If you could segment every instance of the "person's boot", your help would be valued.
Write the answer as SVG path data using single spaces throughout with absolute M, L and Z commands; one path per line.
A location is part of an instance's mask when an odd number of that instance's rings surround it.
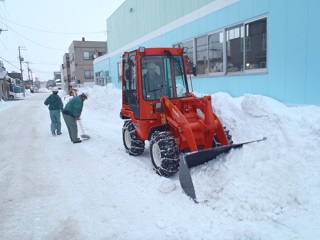
M 56 135 L 55 131 L 52 131 L 52 135 L 55 136 L 56 136 Z

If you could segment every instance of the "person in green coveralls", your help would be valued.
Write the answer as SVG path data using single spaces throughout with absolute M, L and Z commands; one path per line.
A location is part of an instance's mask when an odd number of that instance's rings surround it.
M 66 123 L 69 135 L 70 138 L 73 143 L 80 143 L 82 142 L 78 136 L 77 120 L 80 120 L 80 117 L 82 112 L 83 106 L 84 101 L 88 98 L 88 94 L 84 93 L 81 94 L 81 95 L 74 97 L 68 102 L 63 110 L 63 116 L 65 123 Z
M 53 136 L 60 135 L 62 134 L 61 131 L 60 110 L 61 112 L 63 109 L 63 104 L 61 99 L 58 94 L 58 89 L 59 88 L 55 87 L 52 89 L 52 93 L 45 101 L 44 103 L 47 107 L 49 104 L 49 110 L 51 122 L 51 132 Z

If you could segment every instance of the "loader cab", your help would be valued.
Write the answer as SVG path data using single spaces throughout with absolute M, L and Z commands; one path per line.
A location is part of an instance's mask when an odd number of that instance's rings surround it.
M 159 100 L 161 96 L 168 96 L 168 98 L 176 98 L 185 97 L 188 92 L 187 82 L 186 80 L 183 65 L 184 67 L 183 59 L 181 55 L 177 55 L 175 56 L 170 53 L 170 55 L 148 56 L 143 56 L 141 59 L 141 64 L 142 68 L 141 73 L 142 78 L 143 100 Z
M 160 101 L 160 96 L 168 96 L 169 99 L 176 99 L 185 97 L 189 92 L 188 84 L 185 71 L 185 62 L 182 49 L 172 48 L 143 48 L 143 50 L 138 49 L 131 52 L 124 53 L 122 57 L 122 77 L 122 97 L 123 104 L 121 114 L 121 118 L 132 118 L 131 112 L 133 112 L 135 119 L 144 119 L 157 118 L 157 116 L 151 114 L 149 108 L 154 104 Z

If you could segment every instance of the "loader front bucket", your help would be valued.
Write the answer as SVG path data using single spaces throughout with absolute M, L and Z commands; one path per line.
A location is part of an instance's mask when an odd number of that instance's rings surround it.
M 219 155 L 223 153 L 226 153 L 233 149 L 241 147 L 246 144 L 251 143 L 258 142 L 266 140 L 265 136 L 264 138 L 257 140 L 242 143 L 223 146 L 204 150 L 196 152 L 188 153 L 182 153 L 180 156 L 180 165 L 179 176 L 180 184 L 185 193 L 190 197 L 197 203 L 195 191 L 190 173 L 189 168 L 197 166 L 214 159 Z

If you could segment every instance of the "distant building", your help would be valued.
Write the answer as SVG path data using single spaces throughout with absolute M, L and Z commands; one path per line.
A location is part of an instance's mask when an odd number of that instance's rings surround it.
M 57 71 L 55 72 L 54 73 L 54 80 L 61 79 L 61 71 Z
M 85 38 L 82 38 L 82 41 L 73 41 L 69 48 L 69 54 L 70 76 L 71 80 L 69 84 L 68 88 L 73 87 L 77 87 L 87 85 L 94 85 L 94 80 L 93 61 L 94 59 L 103 55 L 106 53 L 106 41 L 85 41 Z M 63 77 L 64 81 L 68 79 L 69 81 L 68 74 L 68 67 L 67 70 L 63 72 Z M 64 59 L 64 67 L 69 64 L 65 62 L 67 60 L 67 56 L 65 55 Z
M 63 57 L 63 64 L 61 66 L 61 70 L 60 68 L 62 75 L 61 81 L 62 85 L 62 89 L 67 93 L 69 93 L 72 87 L 70 84 L 71 82 L 70 65 L 69 57 L 69 53 L 65 53 Z

